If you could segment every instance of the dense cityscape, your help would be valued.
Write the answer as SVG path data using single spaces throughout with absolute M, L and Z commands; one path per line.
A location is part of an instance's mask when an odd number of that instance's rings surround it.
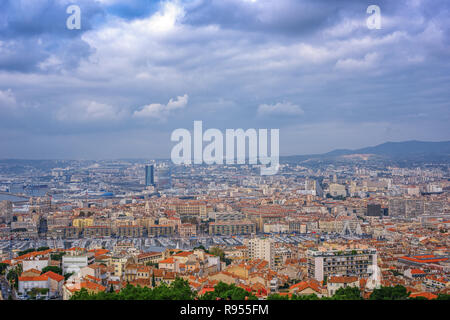
M 282 159 L 279 174 L 271 176 L 259 176 L 258 166 L 244 165 L 196 165 L 174 166 L 168 161 L 153 160 L 81 161 L 47 161 L 5 160 L 0 162 L 0 246 L 2 281 L 2 299 L 74 299 L 129 290 L 129 286 L 155 289 L 181 281 L 192 297 L 202 298 L 213 295 L 219 283 L 240 291 L 234 297 L 258 299 L 331 298 L 337 294 L 352 294 L 365 299 L 385 288 L 404 288 L 403 297 L 433 299 L 448 297 L 450 286 L 449 234 L 450 218 L 449 196 L 450 176 L 448 161 L 397 166 L 368 155 L 355 154 L 330 161 L 315 158 L 304 160 Z
M 428 309 L 443 317 L 448 314 L 450 295 L 450 1 L 446 0 L 137 0 L 0 0 L 0 318 L 10 320 L 16 317 L 101 318 L 143 317 L 184 320 L 205 319 L 269 319 L 357 317 L 402 317 Z

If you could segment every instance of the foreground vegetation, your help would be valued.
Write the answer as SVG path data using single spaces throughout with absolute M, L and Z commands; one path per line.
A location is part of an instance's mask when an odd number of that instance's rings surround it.
M 164 284 L 152 288 L 128 285 L 119 292 L 102 292 L 95 294 L 91 294 L 84 288 L 74 294 L 70 300 L 256 300 L 257 297 L 245 290 L 233 284 L 229 285 L 221 282 L 214 287 L 214 291 L 207 292 L 203 295 L 199 296 L 191 290 L 189 283 L 185 280 L 178 278 L 169 285 Z M 324 297 L 320 298 L 316 295 L 289 295 L 272 294 L 268 296 L 267 300 L 363 300 L 360 293 L 359 288 L 340 288 L 332 297 Z M 410 298 L 406 288 L 402 286 L 397 286 L 393 287 L 383 287 L 374 290 L 370 297 L 370 300 L 421 300 L 426 298 Z M 450 295 L 446 295 L 440 294 L 436 300 L 450 300 Z
M 200 297 L 197 297 L 196 293 L 192 291 L 187 281 L 180 278 L 178 278 L 169 285 L 164 284 L 152 288 L 128 285 L 119 292 L 109 291 L 111 292 L 102 292 L 95 294 L 91 294 L 84 288 L 74 294 L 71 298 L 71 300 L 192 300 L 196 299 L 205 300 L 227 299 L 238 300 L 243 300 L 247 297 L 249 299 L 255 299 L 257 298 L 245 290 L 234 285 L 228 285 L 222 282 L 216 285 L 213 292 L 208 292 L 204 295 Z

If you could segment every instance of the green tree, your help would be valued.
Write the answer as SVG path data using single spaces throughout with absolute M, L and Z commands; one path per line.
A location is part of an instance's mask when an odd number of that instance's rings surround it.
M 229 285 L 223 282 L 219 282 L 214 288 L 214 291 L 208 292 L 204 294 L 201 298 L 201 300 L 215 300 L 218 298 L 225 300 L 227 299 L 236 300 L 243 300 L 247 297 L 250 300 L 254 300 L 258 299 L 251 293 L 233 284 Z
M 147 262 L 146 264 L 147 266 L 158 267 L 158 263 L 152 262 Z
M 152 275 L 152 286 L 153 288 L 156 287 L 156 282 L 154 272 Z
M 228 265 L 231 264 L 232 260 L 225 257 L 225 253 L 224 250 L 218 247 L 212 247 L 209 251 L 205 251 L 208 253 L 219 257 L 221 261 L 225 262 L 227 266 Z
M 219 256 L 221 259 L 221 261 L 224 257 L 225 259 L 225 254 L 223 250 L 218 247 L 212 247 L 209 251 L 209 253 L 215 256 Z
M 35 252 L 37 250 L 33 248 L 31 248 L 26 250 L 20 251 L 17 253 L 19 257 L 26 254 L 31 252 Z
M 9 265 L 5 263 L 0 263 L 0 275 L 4 275 L 5 272 Z
M 425 297 L 419 296 L 415 297 L 411 297 L 407 298 L 410 300 L 429 300 Z
M 93 300 L 91 296 L 88 291 L 84 288 L 82 288 L 82 289 L 76 292 L 71 296 L 70 300 Z
M 395 287 L 385 287 L 383 286 L 379 288 L 374 290 L 370 296 L 370 300 L 404 300 L 408 299 L 410 293 L 408 292 L 406 288 L 400 285 L 396 285 Z
M 202 250 L 206 252 L 208 252 L 208 250 L 202 245 L 201 245 L 194 247 L 193 251 L 194 250 L 197 250 L 198 249 Z
M 100 292 L 96 294 L 90 294 L 84 289 L 77 292 L 71 297 L 71 300 L 192 300 L 196 295 L 191 289 L 188 282 L 180 278 L 176 278 L 170 285 L 163 283 L 163 284 L 152 289 L 147 287 L 133 286 L 129 284 L 118 293 L 110 290 L 110 292 Z
M 9 284 L 14 285 L 15 288 L 18 288 L 18 278 L 21 273 L 20 270 L 21 269 L 17 267 L 15 268 L 10 270 L 7 275 L 7 280 L 11 283 Z
M 172 294 L 169 296 L 169 300 L 192 300 L 195 296 L 196 295 L 191 289 L 188 282 L 189 281 L 179 278 L 175 279 L 169 286 L 169 290 Z
M 65 252 L 60 252 L 52 254 L 51 255 L 51 260 L 60 261 L 62 260 L 62 258 L 65 254 Z
M 339 288 L 336 292 L 332 297 L 333 300 L 362 300 L 361 294 L 359 288 L 355 287 L 347 287 L 345 288 Z
M 64 276 L 66 282 L 70 277 L 71 276 L 75 273 L 73 272 L 71 273 L 65 273 Z
M 51 271 L 58 274 L 62 275 L 62 271 L 63 272 L 61 268 L 54 266 L 48 266 L 43 268 L 41 274 L 45 273 L 49 271 Z

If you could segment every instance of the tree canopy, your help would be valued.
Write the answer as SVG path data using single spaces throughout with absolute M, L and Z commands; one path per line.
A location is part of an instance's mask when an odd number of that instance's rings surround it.
M 62 275 L 62 271 L 63 272 L 61 268 L 54 266 L 47 266 L 42 269 L 41 274 L 45 273 L 49 271 L 51 271 L 58 274 Z
M 119 292 L 100 292 L 96 294 L 91 294 L 84 288 L 74 294 L 71 298 L 71 300 L 194 300 L 195 294 L 191 289 L 187 281 L 177 277 L 170 285 L 164 283 L 159 286 L 152 288 L 128 285 Z
M 0 275 L 3 275 L 4 274 L 6 270 L 9 265 L 5 263 L 0 263 Z
M 239 287 L 234 284 L 228 284 L 220 282 L 214 287 L 214 291 L 207 292 L 201 296 L 197 296 L 196 292 L 192 291 L 187 281 L 179 278 L 168 285 L 164 283 L 153 288 L 128 285 L 118 292 L 112 290 L 96 293 L 90 293 L 84 288 L 74 294 L 70 300 L 191 300 L 195 299 L 204 300 L 257 300 L 256 296 L 244 289 Z M 319 297 L 315 294 L 305 295 L 282 295 L 278 293 L 270 294 L 266 300 L 363 300 L 359 288 L 351 287 L 338 289 L 332 297 Z M 398 285 L 394 287 L 382 287 L 374 290 L 370 296 L 370 300 L 400 300 L 413 299 L 417 300 L 422 298 L 410 298 L 409 293 L 405 287 Z M 439 294 L 437 300 L 450 300 L 450 295 L 446 294 Z
M 408 292 L 406 288 L 400 285 L 396 285 L 395 287 L 385 287 L 383 286 L 374 290 L 370 296 L 370 300 L 403 300 L 408 299 L 410 292 Z
M 219 299 L 224 300 L 244 300 L 246 299 L 253 300 L 257 299 L 253 294 L 242 288 L 238 287 L 234 284 L 227 284 L 223 282 L 219 282 L 214 288 L 214 291 L 206 292 L 202 297 L 201 295 L 200 300 L 215 300 Z

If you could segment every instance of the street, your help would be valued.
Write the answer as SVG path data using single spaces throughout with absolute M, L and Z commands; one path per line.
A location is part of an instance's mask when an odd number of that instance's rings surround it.
M 1 294 L 4 301 L 8 299 L 11 292 L 10 286 L 7 280 L 6 281 L 6 276 L 1 276 L 0 279 Z M 15 292 L 12 292 L 12 295 L 14 300 L 16 299 L 16 295 Z

